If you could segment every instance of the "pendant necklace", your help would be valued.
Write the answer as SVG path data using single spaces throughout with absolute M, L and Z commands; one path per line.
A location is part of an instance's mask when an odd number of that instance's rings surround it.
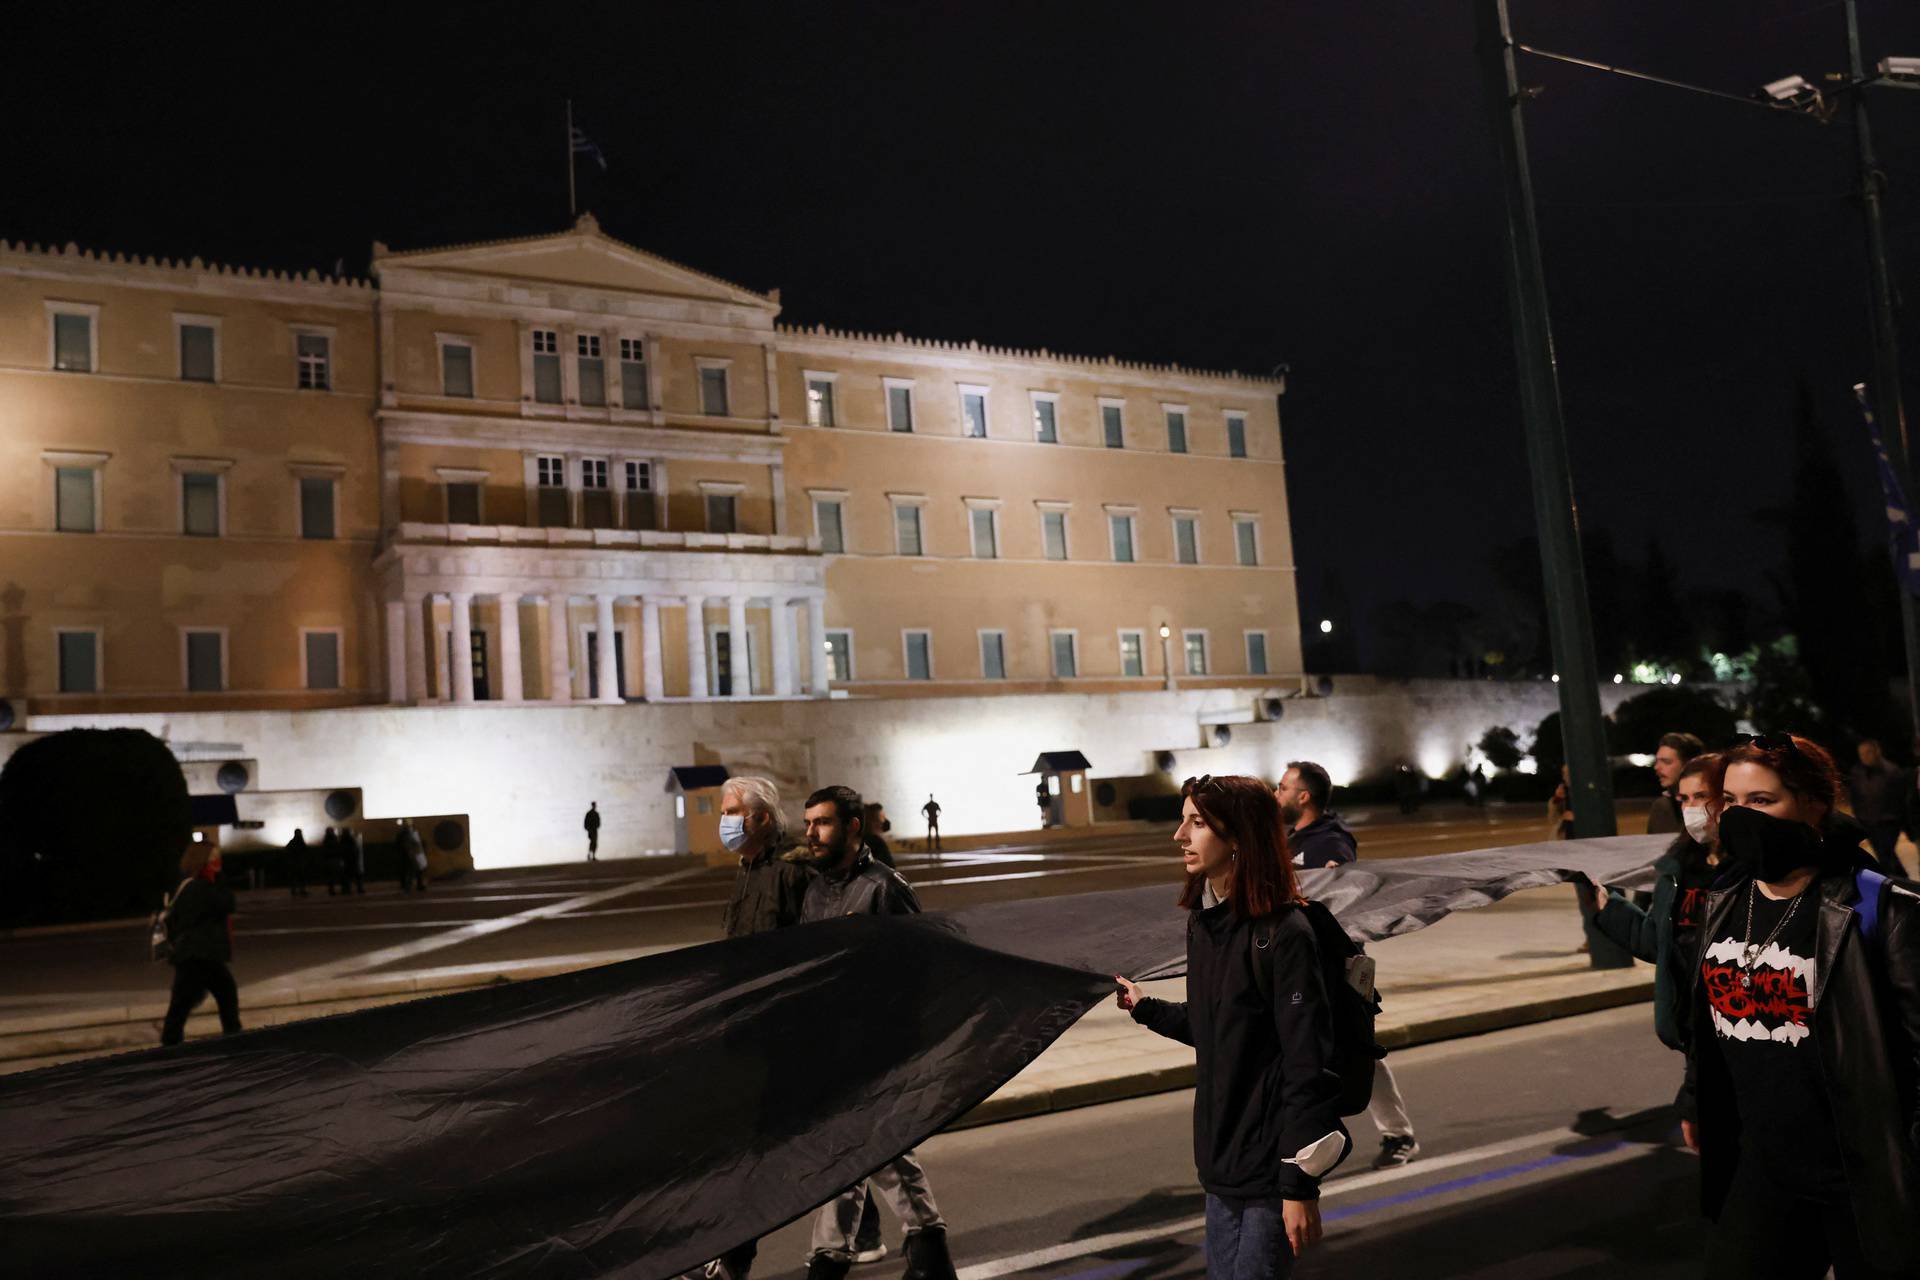
M 1762 953 L 1774 942 L 1793 915 L 1805 891 L 1793 898 L 1779 920 L 1764 940 L 1757 944 L 1752 941 L 1753 933 L 1754 901 L 1757 894 L 1757 880 L 1750 883 L 1744 944 L 1740 962 L 1741 973 L 1739 979 L 1741 987 L 1746 990 L 1751 990 L 1753 983 L 1752 971 Z

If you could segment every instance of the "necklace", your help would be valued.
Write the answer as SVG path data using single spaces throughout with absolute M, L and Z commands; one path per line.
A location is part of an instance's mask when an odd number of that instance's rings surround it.
M 1751 990 L 1753 983 L 1752 971 L 1760 956 L 1776 939 L 1795 912 L 1804 892 L 1791 900 L 1786 910 L 1766 938 L 1756 945 L 1752 940 L 1753 934 L 1754 900 L 1757 895 L 1757 882 L 1750 882 L 1744 943 L 1740 964 L 1741 972 L 1739 980 L 1742 989 Z

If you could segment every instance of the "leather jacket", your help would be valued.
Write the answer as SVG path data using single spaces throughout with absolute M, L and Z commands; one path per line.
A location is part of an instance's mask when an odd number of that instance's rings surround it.
M 1890 879 L 1883 893 L 1877 940 L 1870 945 L 1859 933 L 1854 912 L 1860 899 L 1853 870 L 1825 874 L 1806 891 L 1820 895 L 1815 937 L 1816 967 L 1808 993 L 1816 1049 L 1839 1140 L 1843 1165 L 1866 1259 L 1903 1275 L 1920 1265 L 1920 1097 L 1920 883 Z M 1709 1218 L 1717 1218 L 1734 1177 L 1742 1124 L 1728 1071 L 1709 1018 L 1700 954 L 1695 954 L 1691 977 L 1689 1062 L 1681 1106 L 1697 1117 L 1702 1173 L 1702 1207 Z M 1750 882 L 1744 878 L 1709 895 L 1699 942 L 1700 952 L 1728 932 Z
M 821 869 L 807 885 L 800 920 L 807 922 L 829 919 L 847 915 L 878 914 L 915 914 L 921 910 L 917 896 L 899 872 L 881 863 L 864 847 L 859 856 L 844 872 L 836 874 Z

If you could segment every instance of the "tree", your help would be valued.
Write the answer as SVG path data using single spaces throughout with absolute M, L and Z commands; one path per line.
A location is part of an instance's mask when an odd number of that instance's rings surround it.
M 1658 539 L 1649 539 L 1646 560 L 1639 586 L 1640 601 L 1633 656 L 1669 667 L 1696 656 L 1698 649 L 1691 620 L 1678 592 L 1674 565 Z
M 1736 716 L 1710 690 L 1683 686 L 1655 686 L 1620 703 L 1609 719 L 1608 739 L 1611 750 L 1617 755 L 1653 753 L 1661 736 L 1670 732 L 1689 732 L 1700 738 L 1711 751 L 1729 746 L 1736 731 Z
M 1515 731 L 1505 726 L 1496 725 L 1488 729 L 1481 737 L 1478 744 L 1479 749 L 1496 770 L 1509 773 L 1517 768 L 1523 756 Z

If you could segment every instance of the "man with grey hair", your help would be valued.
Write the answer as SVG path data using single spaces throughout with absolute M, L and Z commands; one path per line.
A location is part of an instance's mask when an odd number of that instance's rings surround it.
M 739 868 L 723 918 L 723 933 L 730 939 L 799 923 L 806 889 L 814 874 L 802 847 L 795 844 L 788 832 L 777 786 L 767 778 L 755 776 L 729 777 L 721 792 L 720 838 L 724 847 L 739 856 Z

